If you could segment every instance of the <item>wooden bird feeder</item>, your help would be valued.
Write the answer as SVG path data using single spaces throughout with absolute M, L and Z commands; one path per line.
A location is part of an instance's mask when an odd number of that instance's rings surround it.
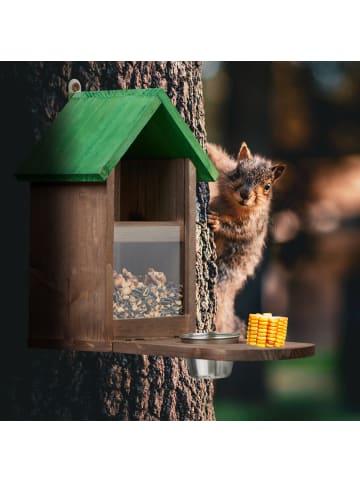
M 159 89 L 75 92 L 45 135 L 15 175 L 31 183 L 29 347 L 165 355 L 224 360 L 287 358 L 312 355 L 313 345 L 300 344 L 271 352 L 240 344 L 208 347 L 180 343 L 178 336 L 195 330 L 195 181 L 214 181 L 219 174 L 163 90 Z

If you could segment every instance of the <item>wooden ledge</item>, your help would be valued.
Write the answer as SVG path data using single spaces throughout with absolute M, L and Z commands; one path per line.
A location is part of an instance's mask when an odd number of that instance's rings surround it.
M 245 343 L 224 344 L 184 343 L 177 337 L 155 338 L 140 339 L 118 338 L 112 342 L 92 342 L 81 340 L 70 341 L 51 339 L 33 339 L 28 340 L 28 346 L 32 348 L 38 348 L 82 351 L 117 352 L 127 354 L 154 355 L 174 357 L 207 359 L 231 361 L 267 361 L 299 358 L 311 356 L 315 354 L 315 345 L 308 343 L 287 342 L 283 348 L 261 348 L 244 344 Z
M 113 341 L 113 351 L 130 354 L 154 355 L 175 357 L 208 359 L 234 361 L 267 361 L 299 358 L 311 356 L 315 354 L 315 345 L 308 343 L 287 342 L 284 347 L 278 348 L 261 348 L 248 345 L 244 343 L 224 344 L 210 344 L 206 345 L 203 343 L 190 344 L 184 343 L 178 338 L 150 338 L 146 339 L 118 339 Z

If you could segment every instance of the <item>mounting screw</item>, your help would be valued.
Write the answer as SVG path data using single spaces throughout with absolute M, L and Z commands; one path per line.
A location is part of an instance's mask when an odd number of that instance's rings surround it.
M 78 92 L 81 92 L 81 85 L 78 79 L 71 79 L 68 84 L 68 96 L 69 100 L 72 96 L 72 95 Z

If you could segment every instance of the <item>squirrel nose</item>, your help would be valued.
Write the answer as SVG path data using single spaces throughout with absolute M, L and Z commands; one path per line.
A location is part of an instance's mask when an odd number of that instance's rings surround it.
M 247 189 L 241 189 L 240 192 L 241 197 L 245 200 L 249 199 L 250 195 L 250 191 Z

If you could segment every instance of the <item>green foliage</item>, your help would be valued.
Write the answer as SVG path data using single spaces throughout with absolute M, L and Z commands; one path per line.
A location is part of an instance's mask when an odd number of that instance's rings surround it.
M 348 411 L 342 402 L 338 385 L 337 370 L 337 354 L 332 352 L 324 351 L 313 357 L 283 361 L 274 361 L 266 365 L 267 399 L 253 402 L 246 402 L 232 399 L 224 400 L 215 400 L 214 406 L 217 420 L 222 421 L 292 421 L 307 420 L 311 421 L 324 420 L 360 420 L 360 409 L 355 412 Z

